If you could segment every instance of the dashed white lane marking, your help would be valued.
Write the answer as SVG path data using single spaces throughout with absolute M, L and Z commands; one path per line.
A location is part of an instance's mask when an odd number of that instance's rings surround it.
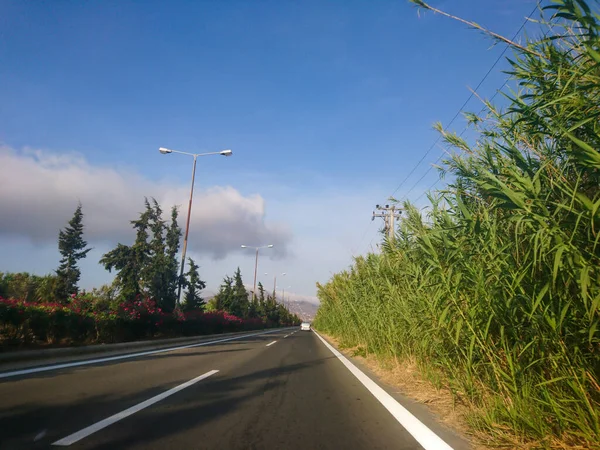
M 42 439 L 47 433 L 47 429 L 44 429 L 41 431 L 35 436 L 34 441 L 35 442 L 36 442 Z
M 218 370 L 212 370 L 208 372 L 173 388 L 163 393 L 158 395 L 116 414 L 98 422 L 81 430 L 55 442 L 51 445 L 58 446 L 69 446 L 89 436 L 94 433 L 107 427 L 131 415 L 168 397 L 190 386 L 219 372 Z
M 5 378 L 42 372 L 87 365 L 120 360 L 156 354 L 189 348 L 204 346 L 217 343 L 241 339 L 249 337 L 278 332 L 281 330 L 276 329 L 269 331 L 215 340 L 181 346 L 166 348 L 155 350 L 127 354 L 110 357 L 99 358 L 87 360 L 39 367 L 19 370 L 8 372 L 0 373 L 0 379 Z
M 274 341 L 270 342 L 270 343 L 266 345 L 268 347 L 276 343 L 278 341 Z
M 396 419 L 421 445 L 426 450 L 454 450 L 450 446 L 407 410 L 390 395 L 373 381 L 365 374 L 320 336 L 316 331 L 315 334 L 324 344 L 374 396 Z

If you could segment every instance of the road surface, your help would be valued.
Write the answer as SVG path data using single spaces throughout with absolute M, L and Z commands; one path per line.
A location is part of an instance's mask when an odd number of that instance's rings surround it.
M 301 332 L 295 328 L 201 346 L 106 362 L 16 375 L 0 373 L 0 449 L 72 448 L 77 449 L 321 449 L 424 449 L 419 443 L 320 339 L 314 332 Z

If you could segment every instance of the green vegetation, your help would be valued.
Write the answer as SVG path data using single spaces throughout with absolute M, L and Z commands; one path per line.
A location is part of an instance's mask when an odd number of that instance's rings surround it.
M 205 312 L 199 310 L 164 312 L 150 299 L 142 299 L 118 304 L 115 308 L 105 309 L 103 304 L 89 294 L 83 294 L 71 298 L 69 304 L 51 303 L 30 303 L 22 300 L 0 298 L 0 349 L 21 347 L 25 345 L 40 345 L 50 344 L 69 345 L 99 343 L 110 343 L 164 337 L 189 336 L 261 329 L 280 324 L 267 324 L 259 319 L 243 319 L 223 311 Z
M 74 214 L 67 227 L 59 232 L 58 245 L 61 256 L 60 265 L 56 272 L 57 279 L 54 287 L 55 291 L 54 295 L 58 298 L 66 298 L 71 294 L 77 294 L 78 290 L 78 284 L 81 274 L 77 262 L 86 256 L 91 249 L 86 249 L 87 243 L 83 238 L 83 216 L 81 203 L 79 204 Z
M 123 300 L 114 286 L 103 286 L 88 293 L 71 294 L 67 301 L 53 302 L 45 300 L 44 294 L 54 285 L 56 277 L 39 277 L 27 274 L 0 274 L 0 349 L 36 345 L 54 344 L 65 345 L 120 342 L 161 337 L 189 336 L 234 331 L 244 331 L 300 324 L 300 319 L 271 297 L 265 299 L 263 294 L 253 309 L 238 267 L 234 278 L 226 277 L 230 282 L 230 290 L 223 290 L 210 302 L 208 312 L 200 293 L 206 284 L 199 277 L 197 264 L 190 259 L 185 301 L 180 309 L 165 311 L 151 298 L 143 295 L 132 299 Z M 215 307 L 220 297 L 221 302 Z
M 146 199 L 145 204 L 145 210 L 140 215 L 138 219 L 131 222 L 136 232 L 135 242 L 130 246 L 119 243 L 116 248 L 105 254 L 100 261 L 108 271 L 117 270 L 115 282 L 123 299 L 132 299 L 144 294 L 155 300 L 160 308 L 168 312 L 173 311 L 177 300 L 178 272 L 178 264 L 176 257 L 179 247 L 181 231 L 177 223 L 177 209 L 173 207 L 171 213 L 171 222 L 168 226 L 162 217 L 162 209 L 154 198 L 152 204 Z
M 55 291 L 55 287 L 58 279 L 55 275 L 37 276 L 26 272 L 16 273 L 6 273 L 0 272 L 0 297 L 5 298 L 17 298 L 22 299 L 28 302 L 54 301 Z
M 300 325 L 300 320 L 296 315 L 291 313 L 284 305 L 277 303 L 276 297 L 272 295 L 265 295 L 265 291 L 263 285 L 259 282 L 258 287 L 259 295 L 251 301 L 242 280 L 240 269 L 238 268 L 235 273 L 233 278 L 229 276 L 225 277 L 219 291 L 207 305 L 207 310 L 212 311 L 224 310 L 238 317 L 246 319 L 253 319 L 260 318 L 265 324 Z
M 502 110 L 487 102 L 486 114 L 466 114 L 477 136 L 468 141 L 439 127 L 447 144 L 456 150 L 444 163 L 443 173 L 452 179 L 446 190 L 431 195 L 426 217 L 412 204 L 403 202 L 404 217 L 400 222 L 394 239 L 383 243 L 381 253 L 356 258 L 353 266 L 319 287 L 320 307 L 315 322 L 316 328 L 341 339 L 345 345 L 363 347 L 370 353 L 402 360 L 417 360 L 424 374 L 453 393 L 455 400 L 470 407 L 469 423 L 478 437 L 496 445 L 548 447 L 580 446 L 598 448 L 600 440 L 600 229 L 600 16 L 582 0 L 561 0 L 544 9 L 554 15 L 541 23 L 545 36 L 515 48 L 509 72 L 518 89 L 507 97 L 508 105 Z
M 186 274 L 187 281 L 186 282 L 186 290 L 184 303 L 182 306 L 185 311 L 196 310 L 204 311 L 205 306 L 205 300 L 200 296 L 200 292 L 206 287 L 206 283 L 202 280 L 200 278 L 198 271 L 199 267 L 192 258 L 188 258 L 188 270 Z

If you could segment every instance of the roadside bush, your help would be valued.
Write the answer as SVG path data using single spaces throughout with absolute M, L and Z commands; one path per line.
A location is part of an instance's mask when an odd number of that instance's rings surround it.
M 0 297 L 9 298 L 18 298 L 30 302 L 48 301 L 52 302 L 56 301 L 53 293 L 57 277 L 53 275 L 39 276 L 25 272 L 17 273 L 4 273 L 0 272 Z
M 164 313 L 153 300 L 140 298 L 130 302 L 121 303 L 116 311 L 96 310 L 96 304 L 90 295 L 85 293 L 78 296 L 72 296 L 70 304 L 65 305 L 54 303 L 34 303 L 21 300 L 0 298 L 0 345 L 5 347 L 25 345 L 34 343 L 57 344 L 116 343 L 158 337 L 192 336 L 261 329 L 267 326 L 259 319 L 242 319 L 222 311 L 205 312 L 197 311 Z

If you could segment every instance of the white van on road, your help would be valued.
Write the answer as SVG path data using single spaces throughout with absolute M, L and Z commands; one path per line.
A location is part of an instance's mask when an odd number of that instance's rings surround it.
M 309 322 L 302 322 L 301 327 L 301 331 L 309 331 L 311 330 L 311 326 Z

